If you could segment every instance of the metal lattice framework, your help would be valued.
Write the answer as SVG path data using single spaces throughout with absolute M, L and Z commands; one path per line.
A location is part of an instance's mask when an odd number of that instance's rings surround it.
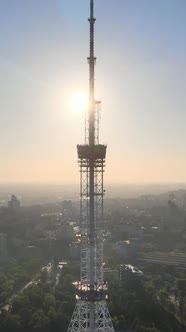
M 88 119 L 85 120 L 85 144 L 77 146 L 79 169 L 80 167 L 80 231 L 78 237 L 81 247 L 81 271 L 80 282 L 77 283 L 76 294 L 77 301 L 71 321 L 69 325 L 68 332 L 114 332 L 114 330 L 106 302 L 108 295 L 108 291 L 107 282 L 103 280 L 103 232 L 102 228 L 103 218 L 103 199 L 104 195 L 103 180 L 106 152 L 107 147 L 99 142 L 100 101 L 95 101 L 94 94 L 94 68 L 96 59 L 94 55 L 94 26 L 95 22 L 94 13 L 94 0 L 90 0 L 90 16 L 89 20 L 90 26 L 90 55 L 88 59 L 89 65 L 89 98 Z
M 90 214 L 90 192 L 89 188 L 90 166 L 89 154 L 91 154 L 89 145 L 79 145 L 78 148 L 79 163 L 80 169 L 80 228 L 79 240 L 81 241 L 81 282 L 90 282 L 90 273 L 89 268 L 90 264 L 89 260 L 90 256 L 90 243 L 91 235 L 89 226 Z M 95 235 L 94 240 L 94 262 L 95 266 L 94 273 L 94 281 L 98 283 L 103 281 L 103 239 L 102 232 L 103 210 L 103 198 L 104 194 L 103 185 L 103 177 L 105 161 L 106 146 L 99 144 L 94 146 L 95 153 L 94 160 L 94 231 Z
M 112 323 L 108 309 L 105 301 L 96 302 L 95 304 L 90 302 L 84 301 L 78 301 L 75 308 L 69 327 L 69 331 L 79 332 L 80 331 L 92 331 L 90 330 L 102 332 L 109 331 L 115 332 L 114 331 Z M 91 330 L 92 321 L 92 317 L 93 319 L 94 324 L 92 328 Z

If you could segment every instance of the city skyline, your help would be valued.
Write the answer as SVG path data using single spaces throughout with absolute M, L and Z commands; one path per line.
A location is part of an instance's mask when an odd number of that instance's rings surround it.
M 113 1 L 96 1 L 96 14 L 97 20 L 96 31 L 97 41 L 95 53 L 99 60 L 96 69 L 96 96 L 102 100 L 101 140 L 108 145 L 107 169 L 105 175 L 105 182 L 186 182 L 186 159 L 184 153 L 184 144 L 186 137 L 184 125 L 186 116 L 184 110 L 186 105 L 184 91 L 186 80 L 184 59 L 186 52 L 184 31 L 186 26 L 184 12 L 186 5 L 184 1 L 179 0 L 179 6 L 173 1 L 157 1 L 153 3 L 146 0 L 138 1 L 121 0 Z M 0 142 L 1 156 L 0 182 L 78 182 L 79 178 L 77 166 L 76 144 L 84 141 L 84 132 L 83 115 L 72 111 L 70 104 L 75 93 L 88 91 L 88 68 L 86 62 L 88 35 L 86 18 L 90 1 L 82 0 L 76 1 L 72 0 L 58 1 L 45 0 L 28 2 L 18 0 L 8 1 L 0 3 L 1 26 L 0 33 L 1 107 L 0 126 L 1 138 Z

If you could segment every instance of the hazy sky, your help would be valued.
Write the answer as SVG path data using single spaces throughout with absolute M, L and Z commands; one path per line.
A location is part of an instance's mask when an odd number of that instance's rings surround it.
M 96 75 L 96 95 L 102 102 L 102 114 L 101 133 L 102 141 L 108 144 L 107 166 L 105 176 L 106 182 L 153 182 L 186 181 L 186 27 L 186 0 L 96 0 L 96 54 L 97 58 Z M 71 96 L 81 90 L 88 90 L 88 69 L 87 62 L 89 29 L 87 19 L 89 15 L 89 0 L 0 0 L 0 177 L 0 181 L 53 182 L 78 182 L 79 178 L 76 151 L 76 144 L 84 142 L 84 124 L 83 115 L 71 112 L 70 104 Z

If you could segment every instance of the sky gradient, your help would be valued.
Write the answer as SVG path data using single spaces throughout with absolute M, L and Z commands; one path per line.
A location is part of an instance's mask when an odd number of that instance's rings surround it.
M 96 95 L 102 102 L 101 142 L 108 144 L 108 151 L 105 176 L 106 182 L 186 182 L 186 91 L 186 22 L 185 18 L 186 0 L 95 0 L 96 32 L 96 45 L 95 50 L 97 58 L 96 73 Z M 70 107 L 71 96 L 81 90 L 88 91 L 88 67 L 87 63 L 89 30 L 87 19 L 89 15 L 89 0 L 0 0 L 0 157 L 0 182 L 79 182 L 76 145 L 84 142 L 84 122 L 83 115 L 72 111 Z

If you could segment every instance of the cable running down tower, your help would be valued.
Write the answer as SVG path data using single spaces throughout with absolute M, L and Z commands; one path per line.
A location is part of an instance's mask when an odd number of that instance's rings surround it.
M 96 19 L 94 17 L 94 0 L 90 0 L 90 16 L 89 20 L 90 28 L 90 53 L 88 58 L 89 68 L 89 100 L 88 113 L 87 130 L 85 130 L 85 145 L 77 145 L 78 160 L 80 171 L 80 233 L 78 235 L 81 247 L 81 278 L 76 289 L 76 305 L 69 325 L 68 332 L 114 332 L 114 330 L 106 302 L 108 295 L 107 283 L 103 279 L 103 233 L 102 229 L 103 217 L 103 198 L 104 194 L 103 185 L 103 177 L 106 153 L 106 146 L 99 143 L 99 114 L 100 102 L 95 100 L 94 91 L 94 85 L 95 79 L 94 75 L 96 59 L 94 53 L 94 28 Z

